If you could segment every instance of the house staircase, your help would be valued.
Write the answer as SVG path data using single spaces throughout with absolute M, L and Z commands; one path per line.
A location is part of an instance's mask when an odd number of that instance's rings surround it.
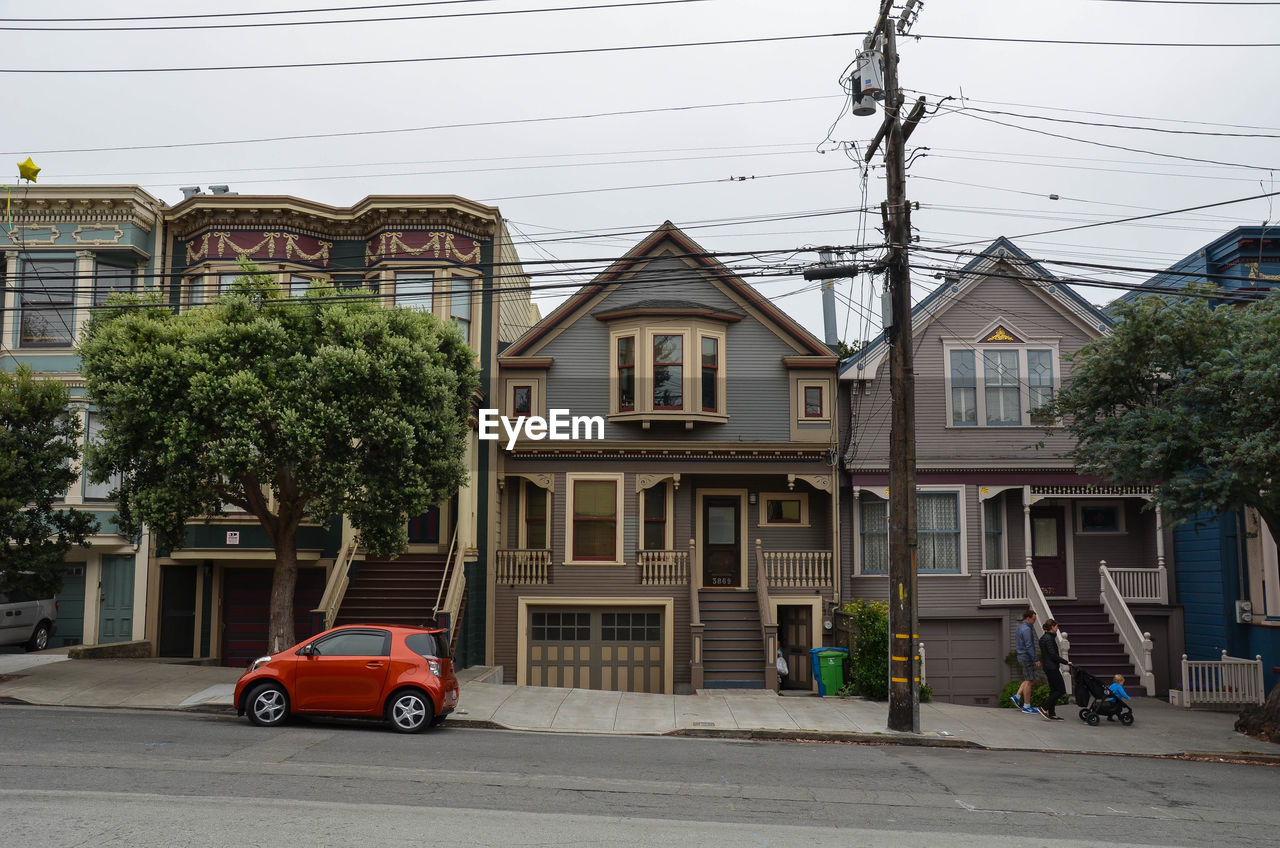
M 764 688 L 764 651 L 757 597 L 754 591 L 726 590 L 701 590 L 699 594 L 699 615 L 704 626 L 703 641 L 703 684 L 705 688 Z
M 1053 616 L 1069 640 L 1069 660 L 1100 679 L 1105 687 L 1110 684 L 1115 673 L 1124 675 L 1126 692 L 1135 696 L 1148 694 L 1143 686 L 1105 609 L 1099 604 L 1066 603 L 1054 600 L 1053 605 Z
M 368 558 L 352 568 L 353 573 L 334 624 L 372 623 L 420 625 L 431 623 L 448 558 L 446 553 L 407 553 L 394 558 Z

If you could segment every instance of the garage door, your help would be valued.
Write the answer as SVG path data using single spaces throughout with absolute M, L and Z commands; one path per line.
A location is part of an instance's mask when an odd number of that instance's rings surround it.
M 1000 637 L 1001 625 L 1000 619 L 954 619 L 950 620 L 923 620 L 919 626 L 920 636 L 925 645 L 925 675 L 935 700 L 950 703 L 994 706 L 1003 682 L 1002 663 L 1004 654 Z
M 662 693 L 664 680 L 662 612 L 651 608 L 535 608 L 530 611 L 527 639 L 526 678 L 530 685 L 636 692 Z

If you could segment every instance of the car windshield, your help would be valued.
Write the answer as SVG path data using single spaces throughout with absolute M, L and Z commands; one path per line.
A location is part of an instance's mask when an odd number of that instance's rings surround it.
M 432 658 L 447 657 L 447 641 L 444 634 L 426 633 L 415 633 L 407 636 L 405 640 L 406 645 L 409 649 L 426 658 Z

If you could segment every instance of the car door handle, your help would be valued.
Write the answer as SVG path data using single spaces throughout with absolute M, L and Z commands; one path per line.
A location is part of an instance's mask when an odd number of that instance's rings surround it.
M 384 664 L 380 661 L 371 661 L 366 663 L 366 668 L 381 668 Z

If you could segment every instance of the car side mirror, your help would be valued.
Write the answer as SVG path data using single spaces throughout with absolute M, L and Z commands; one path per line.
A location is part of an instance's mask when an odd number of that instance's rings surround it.
M 310 643 L 303 646 L 297 651 L 297 655 L 304 656 L 311 656 L 315 654 L 314 644 Z

